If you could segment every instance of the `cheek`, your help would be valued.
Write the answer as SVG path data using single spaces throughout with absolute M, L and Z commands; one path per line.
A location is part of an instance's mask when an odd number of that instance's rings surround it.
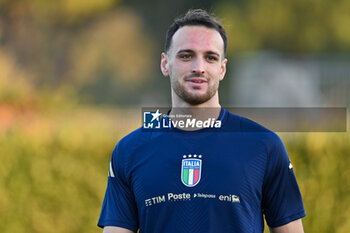
M 208 72 L 212 77 L 217 78 L 219 79 L 221 76 L 222 71 L 221 66 L 216 66 L 214 67 L 210 67 L 212 68 L 208 70 Z
M 183 75 L 184 74 L 188 73 L 189 65 L 187 63 L 183 63 L 177 62 L 179 63 L 174 63 L 172 67 L 171 65 L 171 70 L 174 75 L 179 76 Z

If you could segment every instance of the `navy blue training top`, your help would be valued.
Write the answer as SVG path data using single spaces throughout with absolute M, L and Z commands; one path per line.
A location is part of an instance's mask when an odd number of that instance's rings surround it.
M 262 233 L 264 229 L 264 215 L 268 226 L 273 227 L 280 226 L 305 216 L 304 209 L 301 196 L 290 161 L 283 143 L 275 133 L 250 120 L 231 113 L 222 108 L 219 119 L 222 123 L 220 129 L 202 129 L 194 131 L 185 131 L 175 128 L 167 130 L 144 130 L 140 128 L 120 140 L 113 152 L 109 170 L 108 183 L 99 221 L 98 226 L 117 226 L 144 233 Z

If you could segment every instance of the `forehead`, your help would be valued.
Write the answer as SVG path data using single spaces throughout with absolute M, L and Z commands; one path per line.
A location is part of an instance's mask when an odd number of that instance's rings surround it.
M 213 51 L 223 55 L 224 42 L 219 32 L 214 29 L 201 26 L 185 26 L 178 29 L 174 35 L 172 39 L 172 44 L 170 50 L 176 53 L 178 51 L 188 49 L 200 52 Z

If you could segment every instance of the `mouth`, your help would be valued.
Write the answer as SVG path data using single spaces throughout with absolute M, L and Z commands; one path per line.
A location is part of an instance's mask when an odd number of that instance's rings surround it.
M 203 78 L 190 78 L 192 79 L 188 79 L 185 81 L 197 84 L 200 84 L 207 83 L 207 80 Z
M 185 80 L 188 84 L 191 89 L 194 90 L 204 90 L 208 85 L 208 81 L 204 78 L 190 78 Z

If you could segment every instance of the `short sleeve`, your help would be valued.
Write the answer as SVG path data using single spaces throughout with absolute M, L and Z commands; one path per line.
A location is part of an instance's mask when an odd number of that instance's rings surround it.
M 271 227 L 275 227 L 280 226 L 301 218 L 305 216 L 305 212 L 300 191 L 294 174 L 293 167 L 289 159 L 287 152 L 283 143 L 279 137 L 276 134 L 270 150 L 266 171 L 264 179 L 262 204 L 263 210 L 267 224 Z
M 113 151 L 112 157 L 109 168 L 108 182 L 106 191 L 98 224 L 99 227 L 110 226 L 116 226 L 129 229 L 136 232 L 138 228 L 138 224 L 137 207 L 135 199 L 132 191 L 127 179 L 125 175 L 125 164 L 123 161 L 123 153 L 120 148 L 119 143 Z

